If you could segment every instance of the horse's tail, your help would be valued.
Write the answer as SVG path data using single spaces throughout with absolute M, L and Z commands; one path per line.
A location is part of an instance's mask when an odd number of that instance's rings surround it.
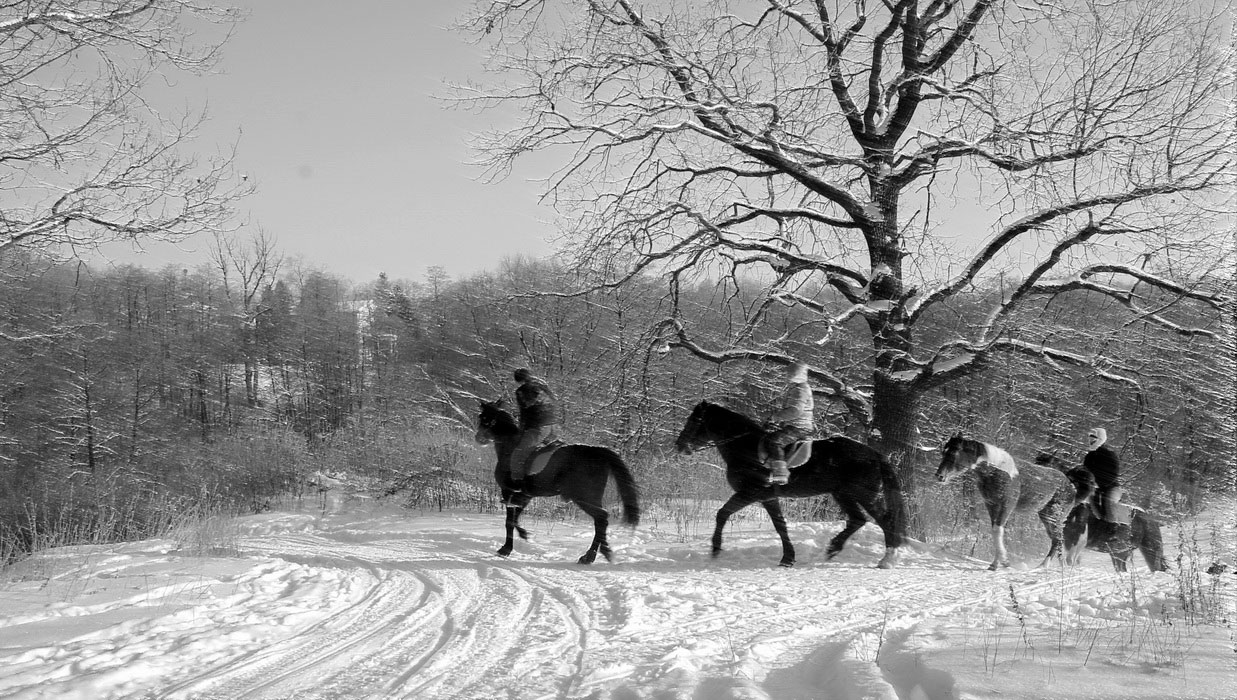
M 891 547 L 901 546 L 906 541 L 909 517 L 900 478 L 895 467 L 884 458 L 880 456 L 880 476 L 887 513 L 887 521 L 886 544 Z
M 639 489 L 632 473 L 621 457 L 615 451 L 607 450 L 610 454 L 608 465 L 610 475 L 614 478 L 623 510 L 623 520 L 625 524 L 634 527 L 638 525 L 640 516 L 639 497 Z

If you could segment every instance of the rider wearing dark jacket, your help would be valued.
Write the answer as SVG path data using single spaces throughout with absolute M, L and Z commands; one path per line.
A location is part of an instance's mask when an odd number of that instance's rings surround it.
M 1097 487 L 1095 500 L 1101 519 L 1111 521 L 1115 519 L 1115 506 L 1121 495 L 1120 466 L 1117 454 L 1106 445 L 1107 437 L 1106 430 L 1102 428 L 1093 428 L 1088 435 L 1090 451 L 1083 458 L 1083 465 L 1095 478 Z
M 542 445 L 557 440 L 556 427 L 560 421 L 557 398 L 544 380 L 531 374 L 528 369 L 522 368 L 514 371 L 514 378 L 518 384 L 514 394 L 518 406 L 521 437 L 510 457 L 512 491 L 523 491 L 529 458 Z

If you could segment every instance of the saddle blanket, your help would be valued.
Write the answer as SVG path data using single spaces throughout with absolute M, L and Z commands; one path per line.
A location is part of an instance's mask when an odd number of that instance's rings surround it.
M 556 440 L 539 447 L 538 449 L 529 460 L 527 475 L 532 476 L 539 473 L 544 470 L 553 454 L 561 447 L 566 446 L 562 440 Z
M 812 440 L 805 440 L 792 444 L 787 451 L 787 468 L 794 468 L 802 465 L 810 459 L 812 454 Z

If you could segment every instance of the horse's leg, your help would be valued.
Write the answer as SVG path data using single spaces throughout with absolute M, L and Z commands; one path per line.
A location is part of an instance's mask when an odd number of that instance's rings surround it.
M 1054 558 L 1058 563 L 1062 563 L 1063 537 L 1063 519 L 1065 508 L 1062 502 L 1054 498 L 1050 501 L 1038 512 L 1038 516 L 1043 524 L 1051 542 L 1050 548 L 1044 560 L 1040 563 L 1040 568 L 1047 566 Z
M 1084 505 L 1075 505 L 1068 513 L 1065 519 L 1063 527 L 1063 535 L 1065 554 L 1065 564 L 1073 566 L 1080 564 L 1082 554 L 1087 544 L 1088 535 L 1086 522 L 1087 512 Z
M 885 545 L 885 552 L 876 568 L 885 569 L 895 568 L 899 560 L 900 548 L 905 542 L 905 534 L 899 526 L 902 519 L 899 514 L 890 509 L 886 509 L 881 515 L 875 518 L 876 524 L 882 529 Z
M 866 513 L 860 505 L 852 497 L 835 494 L 835 500 L 846 515 L 846 522 L 843 529 L 831 539 L 826 551 L 826 559 L 832 559 L 841 552 L 847 540 L 867 523 Z
M 1087 542 L 1090 534 L 1085 520 L 1080 520 L 1079 522 L 1068 525 L 1077 531 L 1077 540 L 1065 550 L 1065 561 L 1068 566 L 1078 566 L 1081 562 L 1081 558 L 1087 546 Z
M 712 538 L 712 557 L 718 556 L 722 550 L 722 534 L 725 524 L 733 514 L 753 503 L 757 499 L 748 495 L 736 492 L 723 505 L 717 512 L 715 520 L 715 528 Z
M 499 556 L 506 557 L 510 555 L 513 550 L 513 533 L 518 527 L 518 517 L 523 508 L 522 506 L 509 505 L 505 509 L 505 539 L 504 544 L 496 551 Z M 520 537 L 526 539 L 525 532 L 520 528 Z
M 795 564 L 795 552 L 789 537 L 785 519 L 778 499 L 774 498 L 761 502 L 771 519 L 775 530 L 781 540 L 783 553 L 779 566 L 790 567 Z
M 1004 540 L 1005 525 L 1012 514 L 1012 502 L 1008 503 L 1001 498 L 986 498 L 986 504 L 989 511 L 994 551 L 994 558 L 988 569 L 993 571 L 1008 566 L 1008 556 Z
M 1145 518 L 1141 515 L 1136 515 L 1132 527 L 1135 537 L 1134 541 L 1142 554 L 1144 559 L 1152 572 L 1168 571 L 1168 566 L 1163 551 L 1162 535 L 1159 525 L 1155 521 Z
M 994 558 L 988 569 L 994 571 L 999 569 L 1008 567 L 1008 555 L 1004 540 L 1004 524 L 992 524 L 992 534 L 994 550 Z
M 608 510 L 593 503 L 585 502 L 577 502 L 578 506 L 594 520 L 594 537 L 588 550 L 577 561 L 581 564 L 590 564 L 594 563 L 599 550 L 607 561 L 612 561 L 612 553 L 607 541 L 608 517 Z
M 1125 573 L 1128 569 L 1128 561 L 1131 551 L 1129 550 L 1120 553 L 1120 554 L 1110 549 L 1109 554 L 1114 567 L 1114 570 L 1120 573 Z

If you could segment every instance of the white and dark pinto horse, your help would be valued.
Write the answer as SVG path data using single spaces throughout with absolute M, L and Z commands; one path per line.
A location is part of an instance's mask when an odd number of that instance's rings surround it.
M 1076 504 L 1065 521 L 1063 531 L 1066 563 L 1072 565 L 1080 563 L 1083 549 L 1109 553 L 1115 571 L 1126 572 L 1133 550 L 1138 548 L 1151 572 L 1168 571 L 1168 565 L 1164 555 L 1161 528 L 1157 520 L 1140 507 L 1117 503 L 1114 522 L 1105 522 L 1099 518 L 1093 497 L 1097 487 L 1094 476 L 1085 468 L 1077 467 L 1065 472 L 1078 492 Z
M 1036 465 L 1017 465 L 1010 454 L 997 446 L 964 437 L 958 433 L 944 445 L 942 459 L 936 473 L 939 481 L 946 482 L 968 471 L 973 471 L 976 478 L 976 489 L 989 514 L 995 553 L 989 570 L 1008 566 L 1008 555 L 1004 540 L 1005 527 L 1015 512 L 1036 512 L 1052 542 L 1041 567 L 1055 559 L 1060 560 L 1063 553 L 1063 526 L 1079 495 L 1078 490 L 1065 474 L 1054 468 Z

